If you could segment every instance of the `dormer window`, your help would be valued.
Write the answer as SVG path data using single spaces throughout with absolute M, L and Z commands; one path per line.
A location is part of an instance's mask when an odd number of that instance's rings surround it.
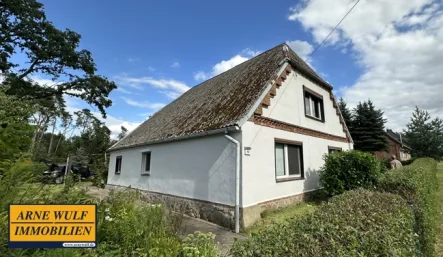
M 304 95 L 305 113 L 306 117 L 314 119 L 321 121 L 324 121 L 325 117 L 324 118 L 324 113 L 323 100 L 322 96 L 306 88 L 304 90 Z

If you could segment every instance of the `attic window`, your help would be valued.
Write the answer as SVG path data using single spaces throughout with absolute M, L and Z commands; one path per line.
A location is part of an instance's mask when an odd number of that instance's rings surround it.
M 305 113 L 306 117 L 318 120 L 324 122 L 325 118 L 324 116 L 324 112 L 323 97 L 320 95 L 306 88 L 304 90 L 304 95 Z

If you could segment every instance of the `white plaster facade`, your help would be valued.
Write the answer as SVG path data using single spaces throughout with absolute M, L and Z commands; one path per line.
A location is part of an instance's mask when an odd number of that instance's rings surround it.
M 242 147 L 251 147 L 250 156 L 243 156 L 242 177 L 242 207 L 249 207 L 260 203 L 315 190 L 318 186 L 318 169 L 324 164 L 323 156 L 328 153 L 328 147 L 336 147 L 346 151 L 353 148 L 352 144 L 309 136 L 272 128 L 259 126 L 248 120 L 242 127 Z M 262 116 L 341 137 L 346 137 L 328 91 L 295 72 L 291 72 L 286 80 L 278 90 L 276 96 L 271 99 L 271 105 L 263 111 Z M 281 182 L 276 182 L 274 145 L 277 138 L 293 141 L 302 142 L 304 170 L 305 176 L 304 180 L 296 180 Z M 323 96 L 325 118 L 324 122 L 311 119 L 305 116 L 304 105 L 304 86 Z
M 225 138 L 223 134 L 162 143 L 139 147 L 112 151 L 110 157 L 108 185 L 129 186 L 153 192 L 218 203 L 231 206 L 235 206 L 235 160 L 236 156 L 235 145 Z M 295 133 L 279 129 L 257 125 L 253 122 L 245 120 L 244 124 L 239 124 L 241 131 L 230 135 L 240 141 L 242 150 L 241 159 L 240 207 L 245 208 L 265 202 L 312 191 L 318 188 L 318 170 L 324 163 L 323 156 L 328 153 L 328 147 L 335 147 L 344 150 L 352 149 L 352 143 L 348 143 Z M 271 100 L 270 106 L 263 110 L 262 116 L 343 138 L 347 138 L 331 99 L 329 91 L 315 84 L 303 76 L 292 71 Z M 280 182 L 276 182 L 275 165 L 275 138 L 301 142 L 303 153 L 304 179 Z M 308 88 L 323 97 L 324 113 L 324 122 L 311 119 L 305 116 L 304 103 L 304 87 Z M 149 176 L 141 175 L 142 159 L 142 152 L 151 151 L 151 172 Z M 115 164 L 117 156 L 122 156 L 122 166 L 120 174 L 115 174 Z M 246 156 L 244 147 L 251 147 L 250 153 Z
M 235 205 L 235 167 L 236 151 L 235 146 L 221 134 L 217 135 L 146 146 L 119 150 L 111 152 L 108 174 L 108 184 L 135 188 L 165 194 L 229 205 Z M 141 175 L 143 152 L 151 152 L 151 167 L 150 175 Z M 120 174 L 115 173 L 116 156 L 122 156 L 122 165 Z M 241 133 L 232 136 L 241 141 Z

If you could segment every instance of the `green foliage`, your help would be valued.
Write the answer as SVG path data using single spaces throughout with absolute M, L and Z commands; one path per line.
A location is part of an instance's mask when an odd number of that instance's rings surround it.
M 215 244 L 215 235 L 211 233 L 205 234 L 198 232 L 193 233 L 195 234 L 190 234 L 183 240 L 183 244 L 181 256 L 184 257 L 199 257 L 214 256 L 218 256 L 218 250 Z
M 375 109 L 372 101 L 368 100 L 367 102 L 359 103 L 353 111 L 354 115 L 351 123 L 350 132 L 354 142 L 354 149 L 366 152 L 374 152 L 384 150 L 387 148 L 387 140 L 385 136 L 385 130 L 384 125 L 386 121 L 383 117 L 383 112 L 379 109 Z
M 6 165 L 1 163 L 9 160 L 13 161 L 21 156 L 22 152 L 27 150 L 31 141 L 30 136 L 32 135 L 33 127 L 28 122 L 28 118 L 33 114 L 33 108 L 30 102 L 20 100 L 15 97 L 5 95 L 1 89 L 0 91 L 0 171 Z
M 405 138 L 412 149 L 412 154 L 414 158 L 421 157 L 430 157 L 440 161 L 443 156 L 443 120 L 437 117 L 431 121 L 431 117 L 427 111 L 421 110 L 417 107 L 416 108 L 411 119 L 410 123 L 407 124 L 407 129 L 403 132 L 405 132 Z
M 347 108 L 347 104 L 342 97 L 341 99 L 340 97 L 338 104 L 339 108 L 346 125 L 348 128 L 349 130 L 352 125 L 352 114 L 348 107 Z
M 96 74 L 96 66 L 90 52 L 84 49 L 78 50 L 81 36 L 77 33 L 68 29 L 64 30 L 57 29 L 46 17 L 42 4 L 34 0 L 21 1 L 9 0 L 2 0 L 0 7 L 0 35 L 2 35 L 0 42 L 0 72 L 6 77 L 0 86 L 7 88 L 7 94 L 17 96 L 23 99 L 46 99 L 55 97 L 60 101 L 63 95 L 68 95 L 79 98 L 90 104 L 97 106 L 101 113 L 105 116 L 105 108 L 110 106 L 112 102 L 108 97 L 109 93 L 116 88 L 116 84 Z M 51 86 L 39 84 L 29 77 L 43 74 L 53 80 L 61 80 L 61 82 Z M 18 48 L 27 59 L 16 62 L 19 58 L 15 58 Z M 30 65 L 22 65 L 18 63 L 25 63 Z
M 320 172 L 320 183 L 324 188 L 325 191 L 330 195 L 337 195 L 349 190 L 357 188 L 365 188 L 369 189 L 375 187 L 378 178 L 384 169 L 382 164 L 371 154 L 358 151 L 346 151 L 342 152 L 337 152 L 324 156 L 325 163 Z
M 248 239 L 235 242 L 230 253 L 235 257 L 298 256 L 322 257 L 359 256 L 417 256 L 417 239 L 413 232 L 414 218 L 405 201 L 399 196 L 387 193 L 382 193 L 359 189 L 353 191 L 349 191 L 339 196 L 333 197 L 329 203 L 324 203 L 312 214 L 304 217 L 291 220 L 287 223 L 269 227 Z
M 435 211 L 436 205 L 435 200 L 437 188 L 437 179 L 436 175 L 437 165 L 436 161 L 429 158 L 417 160 L 411 165 L 399 169 L 393 170 L 383 176 L 379 182 L 379 188 L 383 191 L 397 194 L 404 198 L 412 206 L 415 215 L 417 230 L 417 234 L 419 235 L 421 250 L 425 256 L 434 256 L 435 230 Z

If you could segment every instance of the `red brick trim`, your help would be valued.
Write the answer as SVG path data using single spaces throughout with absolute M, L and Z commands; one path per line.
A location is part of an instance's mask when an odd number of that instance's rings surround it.
M 349 142 L 348 138 L 334 135 L 306 128 L 292 124 L 262 116 L 258 115 L 254 115 L 254 124 L 258 125 L 278 129 L 304 135 L 336 141 L 345 143 Z

